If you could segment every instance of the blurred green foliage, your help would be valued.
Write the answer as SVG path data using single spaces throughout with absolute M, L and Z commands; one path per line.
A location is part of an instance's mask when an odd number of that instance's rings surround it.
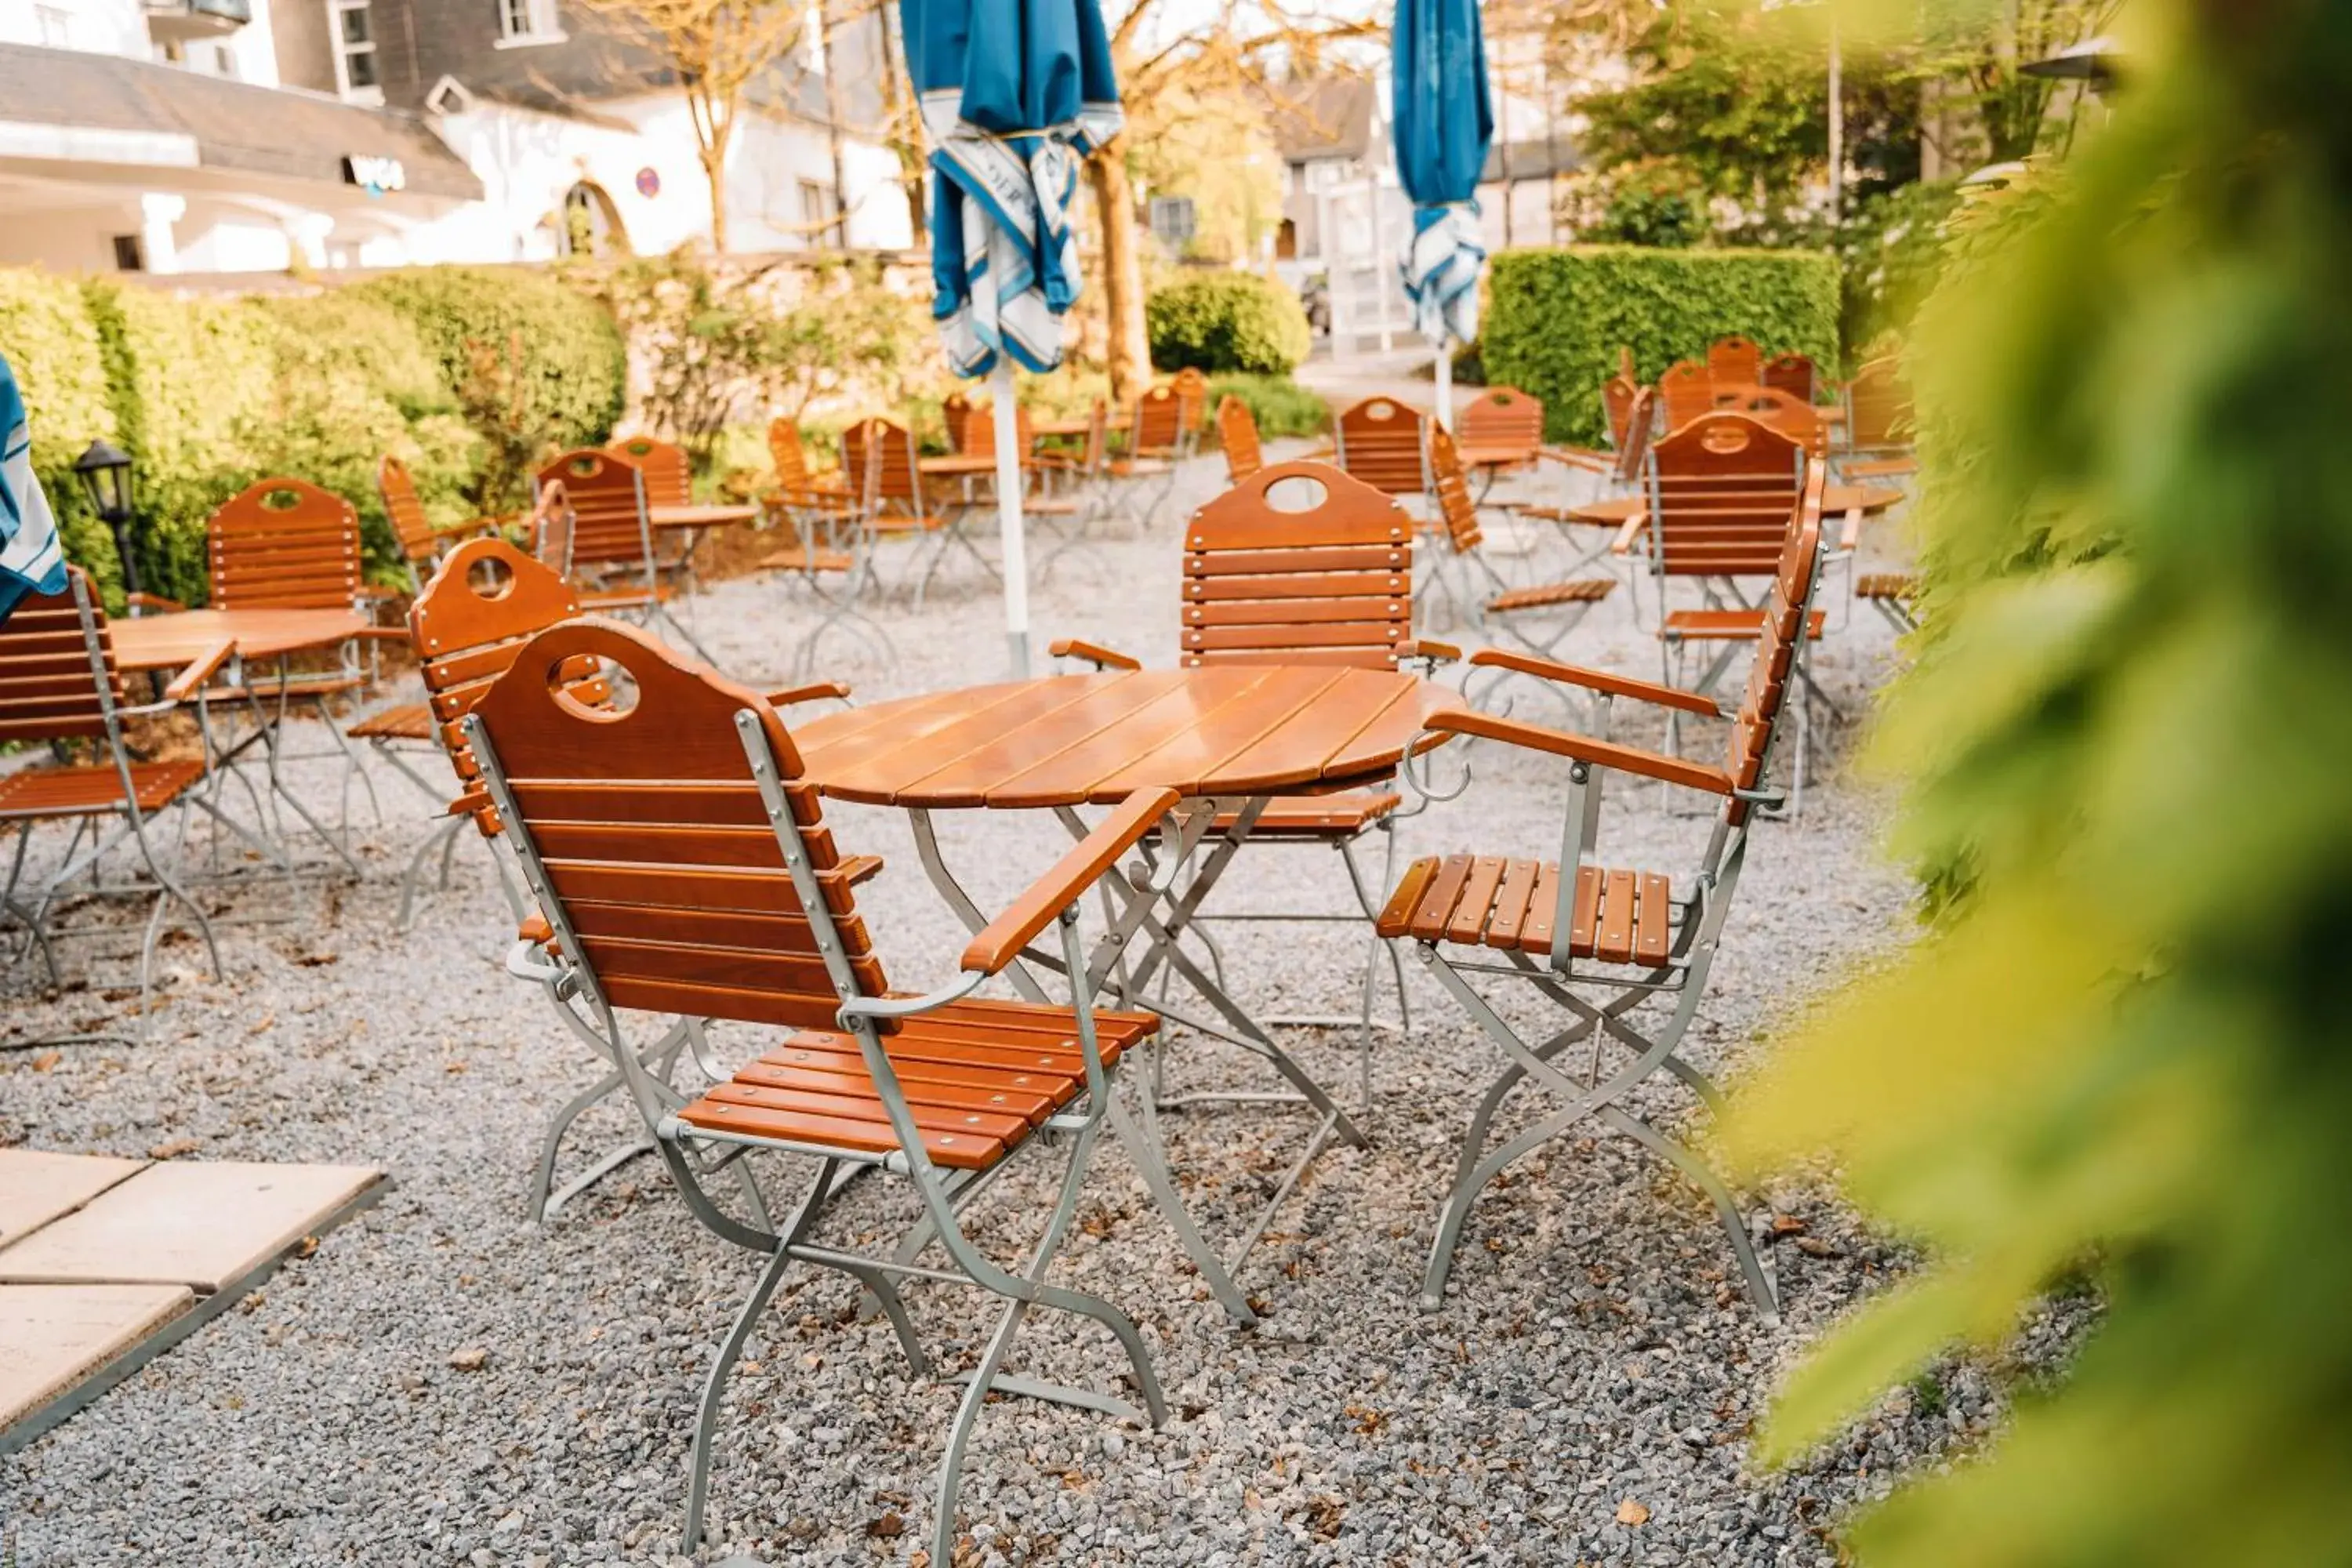
M 1304 310 L 1295 293 L 1276 281 L 1248 272 L 1220 270 L 1189 271 L 1149 294 L 1146 304 L 1147 331 L 1153 367 L 1164 372 L 1193 367 L 1213 374 L 1230 372 L 1286 376 L 1307 357 L 1312 336 Z
M 1801 351 L 1825 368 L 1838 363 L 1839 282 L 1836 258 L 1819 252 L 1577 247 L 1561 250 L 1507 250 L 1492 258 L 1480 348 L 1486 384 L 1516 386 L 1545 402 L 1548 437 L 1597 447 L 1608 437 L 1600 389 L 1617 370 L 1621 346 L 1633 349 L 1641 377 L 1653 382 L 1679 359 L 1703 358 L 1711 341 L 1736 332 L 1752 337 L 1767 354 Z
M 1857 984 L 1793 1040 L 1738 1106 L 1727 1133 L 1749 1164 L 1827 1153 L 1855 1200 L 1926 1247 L 1929 1262 L 1847 1321 L 1791 1378 L 1762 1437 L 1768 1457 L 1795 1457 L 1952 1346 L 1998 1346 L 2037 1297 L 2087 1273 L 2105 1309 L 2064 1374 L 2029 1399 L 1979 1459 L 1905 1486 L 1849 1531 L 1861 1564 L 2298 1568 L 2352 1561 L 2352 1034 L 2338 989 L 2352 936 L 2352 465 L 2336 380 L 2352 360 L 2351 9 L 2322 0 L 2141 0 L 2122 19 L 2130 73 L 2112 117 L 2064 169 L 1961 217 L 1944 283 L 1917 323 L 1908 361 L 1922 407 L 1928 633 L 1882 717 L 1874 757 L 1908 781 L 1898 848 L 1930 864 L 1968 868 L 1932 929 L 1886 971 Z
M 1321 395 L 1299 384 L 1286 375 L 1260 375 L 1235 373 L 1210 377 L 1208 401 L 1211 415 L 1224 395 L 1234 395 L 1250 408 L 1263 439 L 1322 434 L 1330 422 L 1330 407 Z
M 76 282 L 48 273 L 0 268 L 0 353 L 5 353 L 26 398 L 30 427 L 33 468 L 52 506 L 65 547 L 71 558 L 89 567 L 102 592 L 120 604 L 120 574 L 110 537 L 89 508 L 71 464 L 94 438 L 122 439 L 107 395 L 108 386 L 99 331 Z

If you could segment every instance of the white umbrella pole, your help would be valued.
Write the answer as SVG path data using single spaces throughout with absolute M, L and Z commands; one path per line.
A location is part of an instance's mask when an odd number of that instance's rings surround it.
M 1009 359 L 1001 352 L 991 379 L 993 405 L 997 495 L 1007 633 L 1013 679 L 1027 679 L 1030 675 L 1029 616 L 1022 498 L 1024 485 L 1013 372 Z
M 1439 342 L 1435 367 L 1435 405 L 1438 423 L 1450 436 L 1454 430 L 1452 344 L 1451 338 L 1442 334 Z

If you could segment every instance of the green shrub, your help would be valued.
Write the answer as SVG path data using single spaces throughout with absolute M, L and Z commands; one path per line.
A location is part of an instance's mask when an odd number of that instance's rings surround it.
M 520 332 L 532 385 L 532 400 L 554 440 L 565 447 L 596 444 L 607 439 L 625 407 L 627 371 L 625 345 L 609 310 L 583 292 L 548 273 L 521 268 L 438 267 L 403 270 L 357 285 L 346 292 L 387 306 L 408 321 L 438 367 L 443 386 L 454 392 L 471 373 L 467 342 L 503 345 Z
M 1209 406 L 1212 413 L 1224 395 L 1234 395 L 1249 407 L 1263 438 L 1314 436 L 1325 431 L 1330 422 L 1330 407 L 1322 396 L 1286 376 L 1234 374 L 1212 377 L 1209 385 Z
M 1702 357 L 1712 340 L 1735 333 L 1749 336 L 1769 354 L 1793 351 L 1807 353 L 1827 372 L 1839 363 L 1840 279 L 1836 258 L 1819 252 L 1580 247 L 1565 249 L 1506 251 L 1491 258 L 1489 303 L 1480 337 L 1485 375 L 1490 384 L 1517 386 L 1546 403 L 1548 437 L 1597 446 L 1607 437 L 1599 392 L 1616 369 L 1621 347 L 1632 348 L 1640 375 L 1653 381 L 1677 360 Z
M 1278 283 L 1245 272 L 1197 273 L 1152 292 L 1147 300 L 1146 318 L 1150 356 L 1154 365 L 1164 372 L 1193 367 L 1211 374 L 1237 372 L 1286 376 L 1306 359 L 1311 336 L 1305 311 L 1296 296 Z
M 1942 229 L 1958 202 L 1958 186 L 1948 182 L 1920 182 L 1875 195 L 1862 202 L 1839 230 L 1837 239 L 1842 275 L 1842 338 L 1851 364 L 1866 357 L 1865 346 L 1886 333 L 1903 333 L 1937 281 L 1943 254 Z
M 19 384 L 31 429 L 33 468 L 53 508 L 68 556 L 90 570 L 111 602 L 119 605 L 120 575 L 110 535 L 89 510 L 71 464 L 92 438 L 121 439 L 109 402 L 99 333 L 76 284 L 38 271 L 0 269 L 0 353 L 5 353 Z

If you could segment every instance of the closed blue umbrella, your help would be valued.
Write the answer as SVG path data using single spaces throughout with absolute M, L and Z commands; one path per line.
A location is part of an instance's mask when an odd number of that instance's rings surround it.
M 48 505 L 32 468 L 27 416 L 13 373 L 5 357 L 0 357 L 0 621 L 4 621 L 26 593 L 61 594 L 68 584 L 63 553 Z
M 1395 149 L 1402 184 L 1414 204 L 1413 232 L 1402 263 L 1405 291 L 1412 305 L 1417 330 L 1437 348 L 1440 420 L 1451 426 L 1451 344 L 1476 337 L 1479 277 L 1486 256 L 1475 194 L 1495 127 L 1477 0 L 1397 0 L 1392 30 L 1392 117 Z
M 910 73 L 932 150 L 934 307 L 950 363 L 959 375 L 992 377 L 1008 630 L 1016 674 L 1026 674 L 1028 626 L 1013 365 L 1047 372 L 1062 361 L 1064 317 L 1079 294 L 1079 268 L 1071 219 L 1084 158 L 1118 131 L 1121 119 L 1108 37 L 1097 0 L 901 0 L 901 19 Z

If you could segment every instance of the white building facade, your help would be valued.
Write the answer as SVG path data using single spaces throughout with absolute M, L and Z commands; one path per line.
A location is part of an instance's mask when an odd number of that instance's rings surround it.
M 69 270 L 206 273 L 542 259 L 578 248 L 654 254 L 709 235 L 711 201 L 686 106 L 662 58 L 603 16 L 558 0 L 0 0 L 0 265 L 43 264 Z M 731 251 L 904 247 L 913 231 L 895 153 L 856 129 L 878 120 L 881 22 L 836 33 L 829 55 L 803 47 L 751 91 L 726 163 Z

